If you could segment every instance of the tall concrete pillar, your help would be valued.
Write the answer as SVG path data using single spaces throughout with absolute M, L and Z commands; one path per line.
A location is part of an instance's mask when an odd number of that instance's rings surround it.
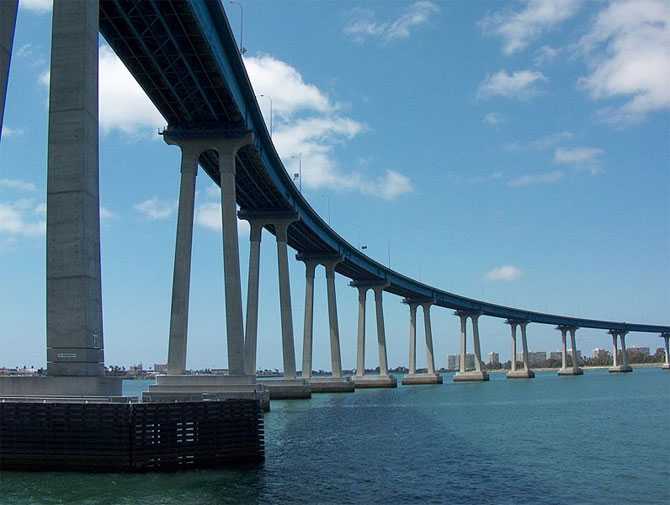
M 628 368 L 629 367 L 627 351 L 626 346 L 625 339 L 627 332 L 625 331 L 620 331 L 619 334 L 621 343 L 622 359 L 622 364 L 624 368 Z
M 342 376 L 341 357 L 340 350 L 339 331 L 336 300 L 335 281 L 335 266 L 339 261 L 325 262 L 327 285 L 328 309 L 329 318 L 332 376 L 338 378 Z
M 313 353 L 312 349 L 313 343 L 313 313 L 314 291 L 314 286 L 315 270 L 318 263 L 307 260 L 305 261 L 306 271 L 305 306 L 304 315 L 303 340 L 303 355 L 302 374 L 303 378 L 311 378 L 312 372 L 312 365 Z
M 430 313 L 431 303 L 423 303 L 424 324 L 426 347 L 427 370 L 429 374 L 435 374 L 435 367 L 433 346 L 432 329 Z
M 376 317 L 379 360 L 380 375 L 388 375 L 388 368 L 386 344 L 382 294 L 383 290 L 382 286 L 373 288 L 375 299 Z
M 662 338 L 664 338 L 665 355 L 665 359 L 664 368 L 670 368 L 670 333 L 662 334 Z
M 410 315 L 410 322 L 409 345 L 409 374 L 416 374 L 416 317 L 417 309 L 418 305 L 413 303 L 409 303 Z
M 247 302 L 245 332 L 245 370 L 247 375 L 255 375 L 257 368 L 257 341 L 258 319 L 259 282 L 260 266 L 260 248 L 262 237 L 263 224 L 256 220 L 250 219 L 250 249 L 248 279 Z
M 277 245 L 280 301 L 281 317 L 284 376 L 286 378 L 292 379 L 296 377 L 295 355 L 291 301 L 287 241 L 287 231 L 290 223 L 286 222 L 274 223 L 276 235 Z
M 566 340 L 567 332 L 567 328 L 560 328 L 561 333 L 562 337 L 562 369 L 566 369 L 567 367 L 567 347 Z
M 174 264 L 168 354 L 168 375 L 183 375 L 186 369 L 188 322 L 191 264 L 195 195 L 195 189 L 199 152 L 184 146 L 181 149 L 181 174 Z
M 475 369 L 477 372 L 481 372 L 482 366 L 481 354 L 479 334 L 478 325 L 479 314 L 471 314 L 470 317 L 472 322 L 473 330 L 473 342 L 475 358 Z
M 251 134 L 239 139 L 225 139 L 216 144 L 219 160 L 222 212 L 225 300 L 228 362 L 229 375 L 245 375 L 244 342 L 244 334 L 242 308 L 238 233 L 237 220 L 236 185 L 236 156 L 239 149 L 252 142 Z
M 49 107 L 47 197 L 47 373 L 54 376 L 99 376 L 104 374 L 104 355 L 100 265 L 99 172 L 98 163 L 98 28 L 99 5 L 97 0 L 55 1 L 53 12 Z
M 574 327 L 569 329 L 572 349 L 571 350 L 572 361 L 573 363 L 572 367 L 574 371 L 577 371 L 579 367 L 578 366 L 577 356 L 576 343 L 575 335 L 576 331 L 576 327 L 575 329 Z
M 459 368 L 459 373 L 466 373 L 466 365 L 467 343 L 467 322 L 468 314 L 463 312 L 456 312 L 456 314 L 460 320 L 460 345 Z
M 522 343 L 523 367 L 525 371 L 529 371 L 529 360 L 528 356 L 527 337 L 526 331 L 527 325 L 526 321 L 520 323 Z
M 612 351 L 613 363 L 613 367 L 617 367 L 618 365 L 618 336 L 617 331 L 613 330 L 609 332 L 611 333 L 613 344 Z
M 9 73 L 14 35 L 15 29 L 18 4 L 18 0 L 2 0 L 0 3 L 0 137 L 1 139 L 6 98 L 8 85 Z
M 511 371 L 515 372 L 517 368 L 516 365 L 517 352 L 516 339 L 516 335 L 517 323 L 511 321 L 507 323 L 510 324 L 512 341 L 512 348 Z
M 358 286 L 358 315 L 357 338 L 357 351 L 356 372 L 356 376 L 360 377 L 365 375 L 365 358 L 366 318 L 366 296 L 368 287 Z

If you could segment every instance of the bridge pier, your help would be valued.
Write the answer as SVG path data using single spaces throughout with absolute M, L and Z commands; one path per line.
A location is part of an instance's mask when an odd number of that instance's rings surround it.
M 4 0 L 0 2 L 0 138 L 1 138 L 8 83 L 10 66 L 18 5 L 18 0 Z
M 357 370 L 356 375 L 351 379 L 355 384 L 356 388 L 392 388 L 397 387 L 397 380 L 389 374 L 388 369 L 383 304 L 383 289 L 388 286 L 388 283 L 375 281 L 352 281 L 349 286 L 359 288 L 359 330 L 358 343 L 361 357 L 357 362 Z M 365 352 L 365 337 L 364 333 L 365 311 L 365 294 L 369 288 L 374 291 L 378 349 L 379 374 L 375 375 L 366 375 L 365 372 L 364 362 L 360 363 L 358 361 L 362 360 Z M 361 320 L 363 325 L 361 334 Z
M 313 255 L 299 255 L 295 257 L 300 261 L 305 262 L 306 268 L 305 316 L 303 350 L 303 377 L 307 377 L 312 393 L 343 392 L 353 392 L 355 387 L 353 382 L 342 375 L 339 333 L 335 284 L 335 267 L 343 259 L 338 256 L 317 254 Z M 329 337 L 331 360 L 331 376 L 312 377 L 313 335 L 313 296 L 315 269 L 318 265 L 323 265 L 326 272 L 329 324 Z
M 662 366 L 663 369 L 670 370 L 670 333 L 664 333 L 660 335 L 664 340 L 665 357 L 665 361 L 663 365 Z
M 578 366 L 575 334 L 577 327 L 562 325 L 555 328 L 561 331 L 562 339 L 562 366 L 557 375 L 565 376 L 578 375 L 583 375 L 583 370 Z M 567 347 L 566 340 L 568 331 L 570 333 L 571 345 L 571 351 L 572 367 L 567 367 Z
M 275 234 L 277 247 L 280 309 L 282 334 L 282 352 L 284 376 L 280 379 L 267 379 L 258 381 L 269 390 L 271 399 L 304 399 L 312 397 L 309 386 L 305 379 L 296 377 L 295 353 L 287 243 L 289 226 L 298 219 L 297 214 L 290 212 L 271 212 L 242 210 L 238 214 L 239 218 L 247 220 L 250 224 L 250 255 L 247 302 L 247 313 L 245 343 L 245 369 L 247 374 L 256 376 L 259 277 L 260 259 L 260 245 L 263 226 L 273 226 Z
M 611 373 L 629 373 L 633 371 L 628 362 L 628 358 L 625 341 L 626 331 L 613 329 L 608 332 L 612 337 L 613 343 L 613 366 L 607 370 Z M 618 351 L 617 338 L 620 338 L 621 344 L 621 358 L 622 363 L 619 363 L 618 358 Z
M 443 381 L 442 376 L 435 371 L 431 320 L 430 315 L 430 309 L 433 301 L 419 301 L 406 299 L 402 301 L 409 306 L 410 312 L 410 338 L 409 361 L 409 373 L 402 378 L 402 385 L 435 384 L 441 384 Z M 417 373 L 416 368 L 416 312 L 419 305 L 422 306 L 424 318 L 424 325 L 426 349 L 427 369 L 426 373 Z
M 470 311 L 456 311 L 455 314 L 460 318 L 461 334 L 461 350 L 459 362 L 459 371 L 453 378 L 454 382 L 466 382 L 489 381 L 488 373 L 483 368 L 482 363 L 479 337 L 478 320 L 480 316 L 480 312 Z M 467 319 L 470 318 L 472 323 L 473 331 L 474 363 L 475 370 L 466 370 L 467 339 Z
M 105 376 L 103 327 L 100 270 L 99 169 L 98 160 L 98 52 L 99 6 L 97 1 L 83 2 L 56 2 L 53 9 L 49 109 L 47 185 L 47 318 L 47 377 L 0 377 L 0 395 L 116 396 L 121 394 L 121 380 Z M 10 49 L 16 14 L 16 2 L 9 1 L 0 8 L 2 41 L 0 72 L 3 111 Z
M 510 371 L 506 374 L 507 378 L 513 379 L 520 378 L 533 378 L 536 376 L 529 366 L 526 330 L 528 321 L 522 320 L 507 320 L 506 323 L 510 325 L 513 345 L 512 346 L 513 357 L 511 362 L 512 366 Z M 522 346 L 523 366 L 521 370 L 516 369 L 516 327 L 519 326 L 521 330 L 522 340 Z
M 241 288 L 236 202 L 236 159 L 239 150 L 253 143 L 253 136 L 247 132 L 224 132 L 217 130 L 198 129 L 193 131 L 169 128 L 163 132 L 165 143 L 179 146 L 182 151 L 182 177 L 180 191 L 176 248 L 173 285 L 170 338 L 169 342 L 168 375 L 158 376 L 156 382 L 143 395 L 144 401 L 189 401 L 205 397 L 213 399 L 240 398 L 258 399 L 264 409 L 269 409 L 269 395 L 267 389 L 256 381 L 255 374 L 246 374 L 244 335 L 242 317 Z M 191 260 L 195 175 L 197 171 L 197 160 L 208 151 L 217 152 L 221 191 L 226 323 L 226 335 L 228 355 L 228 375 L 195 376 L 185 375 L 188 309 Z

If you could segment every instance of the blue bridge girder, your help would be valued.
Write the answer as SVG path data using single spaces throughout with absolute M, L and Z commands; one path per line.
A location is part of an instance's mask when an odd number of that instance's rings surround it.
M 337 272 L 356 281 L 387 281 L 386 291 L 408 299 L 432 299 L 437 306 L 459 310 L 476 311 L 488 316 L 561 326 L 661 333 L 670 332 L 670 326 L 639 324 L 578 318 L 529 311 L 493 304 L 447 292 L 405 276 L 373 260 L 341 237 L 321 218 L 302 195 L 289 176 L 273 144 L 224 10 L 220 0 L 100 0 L 100 31 L 166 120 L 170 131 L 175 133 L 203 130 L 241 130 L 254 132 L 254 144 L 239 150 L 237 161 L 237 197 L 240 208 L 249 211 L 295 211 L 300 219 L 289 228 L 288 244 L 301 254 L 337 254 L 344 260 L 335 267 Z M 217 185 L 220 181 L 215 153 L 204 153 L 200 159 L 201 166 Z

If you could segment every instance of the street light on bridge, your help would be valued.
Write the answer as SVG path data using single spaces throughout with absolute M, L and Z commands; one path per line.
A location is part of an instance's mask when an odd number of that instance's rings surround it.
M 258 96 L 263 98 L 267 98 L 269 100 L 270 104 L 270 133 L 272 139 L 273 131 L 273 104 L 272 97 L 263 94 L 259 94 Z
M 247 51 L 245 47 L 243 45 L 243 8 L 242 4 L 235 0 L 230 0 L 229 4 L 234 4 L 239 6 L 240 10 L 240 43 L 239 41 L 240 51 L 241 55 L 244 55 Z

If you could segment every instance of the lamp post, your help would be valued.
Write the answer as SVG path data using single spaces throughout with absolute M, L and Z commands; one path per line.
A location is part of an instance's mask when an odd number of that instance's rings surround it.
M 272 139 L 273 133 L 273 102 L 271 97 L 267 95 L 261 94 L 257 95 L 262 98 L 266 98 L 269 100 L 270 104 L 270 133 Z
M 240 48 L 240 52 L 243 56 L 246 52 L 246 49 L 243 44 L 243 8 L 242 4 L 235 0 L 230 0 L 230 4 L 234 4 L 239 6 L 240 10 L 240 44 L 239 42 Z
M 301 161 L 302 155 L 303 154 L 299 153 L 297 154 L 292 156 L 292 160 L 293 159 L 297 158 L 299 161 L 299 169 L 298 173 L 293 173 L 294 178 L 294 182 L 297 177 L 299 181 L 299 190 L 301 194 L 302 192 L 302 176 Z

